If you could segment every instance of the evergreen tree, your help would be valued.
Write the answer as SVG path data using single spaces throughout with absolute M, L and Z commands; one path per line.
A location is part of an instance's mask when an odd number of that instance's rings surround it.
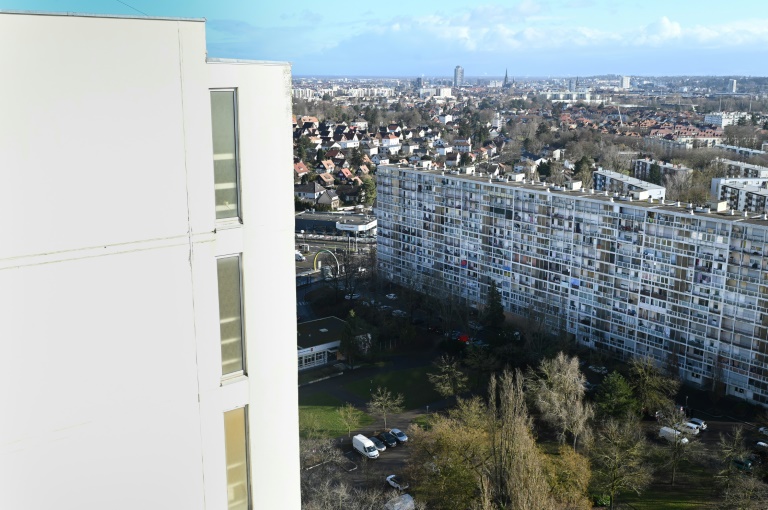
M 505 320 L 504 311 L 501 298 L 501 294 L 498 288 L 498 285 L 494 280 L 489 287 L 485 312 L 483 319 L 483 324 L 491 333 L 498 333 L 503 327 Z
M 630 413 L 637 413 L 639 409 L 638 401 L 634 396 L 631 386 L 622 375 L 616 372 L 611 372 L 603 381 L 595 399 L 598 414 L 602 417 L 624 418 Z

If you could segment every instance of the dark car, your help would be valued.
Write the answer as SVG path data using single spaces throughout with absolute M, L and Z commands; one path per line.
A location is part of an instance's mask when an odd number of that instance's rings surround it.
M 733 459 L 732 463 L 735 467 L 737 469 L 744 472 L 752 472 L 752 462 L 747 459 Z
M 380 440 L 388 447 L 395 447 L 398 443 L 398 442 L 395 436 L 388 432 L 383 432 L 375 436 Z
M 381 440 L 374 436 L 372 436 L 369 438 L 379 452 L 384 451 L 385 451 L 387 447 L 386 446 Z

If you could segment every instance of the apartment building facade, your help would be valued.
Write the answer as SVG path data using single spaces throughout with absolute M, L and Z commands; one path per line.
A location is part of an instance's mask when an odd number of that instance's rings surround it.
M 717 158 L 717 163 L 726 173 L 729 177 L 738 178 L 753 178 L 768 179 L 768 167 L 737 161 L 720 158 Z
M 660 200 L 665 198 L 666 190 L 664 187 L 613 171 L 599 168 L 593 174 L 593 186 L 596 191 L 605 191 L 630 196 L 635 200 L 645 200 L 649 198 Z
M 690 174 L 693 170 L 680 164 L 676 164 L 663 161 L 654 160 L 650 158 L 632 160 L 632 168 L 634 177 L 641 180 L 647 181 L 652 178 L 652 168 L 654 165 L 658 166 L 659 173 L 663 183 L 666 176 L 678 176 Z
M 0 62 L 5 73 L 0 85 L 3 116 L 0 127 L 0 214 L 5 240 L 0 245 L 0 408 L 0 509 L 176 508 L 210 510 L 300 507 L 295 306 L 292 181 L 275 181 L 266 195 L 258 191 L 263 169 L 289 166 L 292 160 L 289 64 L 207 59 L 204 20 L 10 12 L 0 12 Z
M 624 357 L 649 356 L 660 364 L 676 364 L 681 377 L 708 388 L 719 381 L 728 393 L 766 405 L 768 398 L 768 219 L 691 208 L 658 200 L 632 201 L 589 190 L 556 190 L 532 183 L 454 172 L 449 173 L 383 165 L 377 172 L 378 257 L 381 273 L 396 283 L 411 285 L 416 282 L 433 294 L 450 294 L 471 304 L 484 304 L 490 282 L 498 283 L 506 311 L 523 316 L 537 315 L 555 330 L 573 334 L 579 343 Z
M 753 179 L 741 178 L 737 179 L 721 178 L 712 180 L 711 189 L 711 194 L 719 200 L 727 202 L 728 207 L 736 211 L 747 211 L 753 213 L 761 213 L 765 212 L 765 197 L 768 196 L 768 179 Z

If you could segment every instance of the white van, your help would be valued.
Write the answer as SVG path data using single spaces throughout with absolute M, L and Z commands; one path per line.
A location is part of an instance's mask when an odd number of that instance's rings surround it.
M 373 442 L 368 438 L 362 434 L 358 434 L 352 438 L 352 444 L 354 449 L 359 453 L 364 456 L 368 458 L 374 459 L 379 457 L 379 452 Z
M 659 433 L 659 437 L 671 442 L 678 440 L 682 444 L 688 444 L 688 439 L 684 437 L 681 432 L 670 427 L 661 427 Z
M 295 251 L 295 261 L 306 261 L 306 257 L 299 252 L 300 251 Z

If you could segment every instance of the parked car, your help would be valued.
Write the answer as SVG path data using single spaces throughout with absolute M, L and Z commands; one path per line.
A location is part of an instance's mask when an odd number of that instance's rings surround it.
M 358 293 L 354 293 L 350 294 L 346 294 L 345 297 L 346 300 L 356 300 L 360 298 L 360 294 Z
M 760 451 L 768 452 L 768 443 L 761 441 L 757 441 L 754 445 L 757 450 Z
M 388 432 L 383 432 L 375 436 L 380 440 L 388 447 L 395 447 L 398 443 L 398 442 L 395 436 Z
M 401 491 L 405 490 L 409 488 L 409 484 L 407 483 L 401 478 L 394 474 L 390 475 L 386 478 L 387 483 L 394 488 Z
M 707 426 L 706 422 L 698 418 L 692 418 L 688 421 L 698 426 L 701 431 L 706 430 Z
M 392 311 L 392 316 L 397 317 L 406 317 L 407 315 L 408 314 L 404 311 L 397 309 Z
M 679 423 L 675 424 L 674 428 L 679 431 L 685 434 L 695 435 L 699 434 L 699 429 L 696 425 L 686 422 L 682 422 L 684 423 Z
M 453 331 L 446 332 L 445 331 L 444 336 L 451 339 L 452 340 L 456 340 L 461 336 L 461 332 L 457 330 L 451 330 Z
M 385 451 L 387 447 L 381 440 L 374 436 L 373 436 L 369 438 L 379 452 Z
M 768 435 L 768 427 L 764 426 L 758 429 L 759 432 L 764 435 Z
M 587 368 L 592 371 L 602 375 L 606 375 L 608 372 L 607 368 L 603 366 L 599 366 L 591 365 Z
M 752 462 L 747 459 L 733 459 L 733 463 L 736 469 L 747 472 L 752 472 Z
M 390 433 L 395 436 L 396 440 L 400 443 L 405 443 L 409 440 L 408 439 L 407 435 L 403 433 L 400 429 L 395 428 L 391 428 L 393 429 L 390 429 Z
M 387 294 L 386 297 L 388 299 L 393 300 L 397 299 L 397 295 L 393 293 L 389 293 L 391 294 Z

